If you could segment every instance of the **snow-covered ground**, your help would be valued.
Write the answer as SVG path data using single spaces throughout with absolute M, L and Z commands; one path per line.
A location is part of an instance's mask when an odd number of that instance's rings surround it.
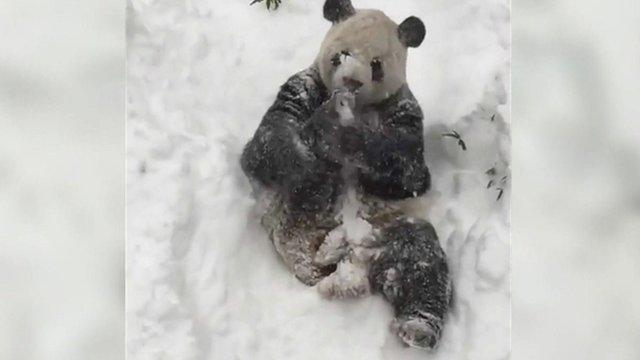
M 131 0 L 128 13 L 127 233 L 127 352 L 131 359 L 504 359 L 509 356 L 510 330 L 509 220 L 510 174 L 509 60 L 510 47 L 508 1 L 475 0 L 439 1 L 409 0 L 354 0 L 356 8 L 379 8 L 398 22 L 411 15 L 422 17 L 428 32 L 423 46 L 409 51 L 408 82 L 424 110 L 427 157 L 434 183 L 423 203 L 423 215 L 433 223 L 449 258 L 456 287 L 456 306 L 448 322 L 440 348 L 433 354 L 404 347 L 388 329 L 393 310 L 379 295 L 351 301 L 329 301 L 295 279 L 284 267 L 258 223 L 249 186 L 238 165 L 239 155 L 287 76 L 310 65 L 330 24 L 321 17 L 322 1 L 285 0 L 278 11 L 269 12 L 260 4 L 248 7 L 249 0 L 218 1 L 210 0 Z M 452 138 L 441 135 L 456 130 L 466 144 L 466 151 Z

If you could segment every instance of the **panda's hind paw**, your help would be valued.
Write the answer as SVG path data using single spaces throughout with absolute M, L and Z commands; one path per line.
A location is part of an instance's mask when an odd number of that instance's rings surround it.
M 437 347 L 440 337 L 440 331 L 428 321 L 421 317 L 407 317 L 409 318 L 394 319 L 391 326 L 392 330 L 397 333 L 400 338 L 406 345 L 411 347 L 431 350 Z

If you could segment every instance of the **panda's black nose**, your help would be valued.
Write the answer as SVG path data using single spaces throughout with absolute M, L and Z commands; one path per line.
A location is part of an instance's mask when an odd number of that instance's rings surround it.
M 355 91 L 359 89 L 359 88 L 363 86 L 362 82 L 352 78 L 348 77 L 343 77 L 343 81 L 344 85 L 347 89 L 351 91 Z

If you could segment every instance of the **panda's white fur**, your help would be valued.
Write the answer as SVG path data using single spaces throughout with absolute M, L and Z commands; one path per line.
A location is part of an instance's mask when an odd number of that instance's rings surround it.
M 364 85 L 359 89 L 356 99 L 358 105 L 366 105 L 380 102 L 397 92 L 406 82 L 406 70 L 407 48 L 400 40 L 398 36 L 398 25 L 380 10 L 358 9 L 354 15 L 343 21 L 334 23 L 325 37 L 315 62 L 319 69 L 322 80 L 330 91 L 337 90 L 345 87 L 344 78 L 349 78 L 359 81 Z M 372 81 L 371 61 L 377 58 L 382 62 L 384 77 L 380 82 Z M 341 55 L 342 64 L 334 68 L 331 60 L 335 55 L 347 50 L 352 56 Z

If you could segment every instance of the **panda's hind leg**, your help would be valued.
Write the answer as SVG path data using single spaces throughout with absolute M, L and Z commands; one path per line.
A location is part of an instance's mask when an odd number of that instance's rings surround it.
M 303 221 L 297 219 L 289 214 L 288 205 L 280 195 L 270 194 L 261 222 L 268 234 L 285 266 L 294 274 L 296 278 L 306 285 L 313 286 L 323 278 L 335 271 L 336 267 L 334 264 L 319 264 L 314 261 L 317 251 L 329 232 L 339 224 L 330 216 L 319 216 L 315 219 Z
M 437 346 L 450 304 L 451 284 L 445 255 L 438 241 L 437 235 L 431 224 L 423 220 L 401 218 L 382 230 L 384 246 L 380 255 L 373 261 L 369 276 L 372 291 L 381 293 L 393 305 L 396 316 L 391 327 L 408 346 L 431 349 Z

